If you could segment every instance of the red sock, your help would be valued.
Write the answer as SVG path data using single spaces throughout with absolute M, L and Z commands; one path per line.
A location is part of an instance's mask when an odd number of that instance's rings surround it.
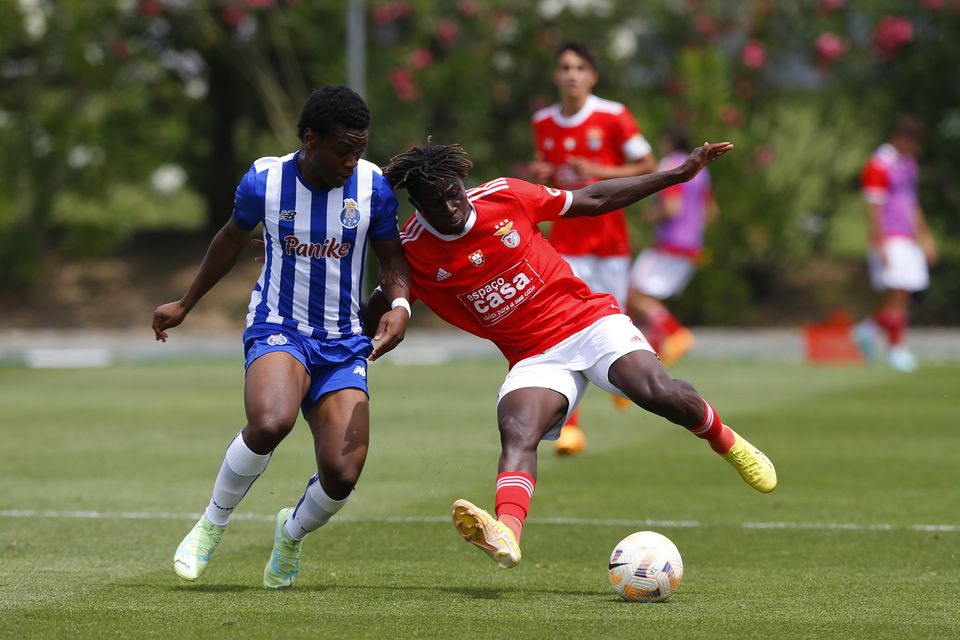
M 579 427 L 579 407 L 574 410 L 574 411 L 566 422 L 564 426 L 571 425 L 575 427 Z
M 719 414 L 704 399 L 705 414 L 703 419 L 698 425 L 686 428 L 697 437 L 707 440 L 712 449 L 719 454 L 726 454 L 734 444 L 735 438 L 732 430 L 722 424 Z
M 671 335 L 682 327 L 678 320 L 673 316 L 665 306 L 660 305 L 650 316 L 650 322 L 654 329 L 661 339 Z
M 896 346 L 902 343 L 907 323 L 907 316 L 902 310 L 886 308 L 878 311 L 874 316 L 874 321 L 886 332 L 890 347 Z
M 512 530 L 519 541 L 524 521 L 529 511 L 532 496 L 535 486 L 535 480 L 531 475 L 521 472 L 504 472 L 497 475 L 495 502 L 495 512 L 498 518 Z

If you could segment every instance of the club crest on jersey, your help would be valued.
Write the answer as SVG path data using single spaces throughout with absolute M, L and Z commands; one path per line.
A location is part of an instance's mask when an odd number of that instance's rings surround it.
M 351 198 L 346 198 L 343 202 L 343 208 L 340 213 L 340 220 L 344 228 L 351 229 L 357 227 L 360 221 L 360 213 L 357 201 Z
M 484 255 L 480 249 L 468 255 L 469 262 L 474 266 L 478 267 L 483 265 L 485 261 Z
M 603 132 L 601 128 L 592 127 L 587 130 L 586 135 L 588 148 L 593 151 L 599 151 L 602 145 L 603 139 Z
M 271 346 L 281 346 L 287 344 L 288 340 L 283 334 L 272 334 L 267 338 L 266 343 Z
M 513 221 L 507 220 L 506 219 L 496 224 L 494 233 L 495 237 L 500 237 L 505 246 L 512 249 L 520 245 L 520 236 L 518 231 L 513 229 Z
M 279 213 L 279 220 L 282 221 L 287 221 L 287 222 L 295 220 L 296 214 L 296 210 L 281 210 Z

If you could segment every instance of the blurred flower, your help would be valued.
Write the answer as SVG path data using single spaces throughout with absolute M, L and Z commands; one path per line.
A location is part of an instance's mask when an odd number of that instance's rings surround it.
M 762 43 L 756 39 L 749 39 L 745 45 L 741 54 L 741 60 L 746 67 L 756 70 L 763 68 L 765 61 L 765 52 Z
M 775 155 L 772 149 L 768 146 L 759 146 L 753 153 L 751 157 L 752 163 L 758 168 L 765 168 L 771 165 L 775 160 Z
M 377 5 L 373 7 L 373 17 L 375 22 L 380 25 L 386 25 L 402 19 L 408 16 L 412 10 L 410 3 L 405 0 L 398 1 Z
M 154 0 L 141 0 L 138 9 L 140 14 L 146 17 L 155 17 L 163 13 L 164 8 L 161 2 Z
M 493 84 L 491 88 L 491 96 L 494 101 L 499 103 L 503 103 L 509 100 L 511 96 L 511 90 L 509 85 L 501 80 Z
M 400 101 L 405 102 L 409 102 L 418 98 L 420 94 L 411 70 L 401 67 L 396 67 L 391 71 L 389 80 L 395 94 Z
M 156 192 L 162 195 L 170 195 L 181 189 L 186 182 L 187 178 L 186 171 L 178 165 L 174 164 L 164 164 L 157 168 L 150 176 L 150 185 Z
M 254 9 L 263 9 L 272 7 L 276 4 L 276 0 L 246 0 L 246 7 Z
M 452 46 L 459 39 L 460 31 L 456 23 L 448 19 L 442 19 L 437 22 L 436 29 L 436 34 L 441 43 L 446 46 Z
M 713 19 L 707 15 L 701 14 L 694 17 L 694 26 L 699 34 L 709 41 L 715 40 L 718 34 L 717 26 Z
M 530 112 L 535 112 L 551 104 L 550 99 L 542 95 L 535 95 L 530 99 L 528 107 Z
M 891 16 L 885 16 L 877 25 L 873 31 L 874 50 L 877 56 L 885 60 L 891 59 L 897 55 L 904 46 L 913 40 L 914 33 L 912 24 L 907 18 Z
M 480 9 L 478 4 L 472 0 L 461 0 L 458 4 L 458 9 L 461 14 L 466 17 L 476 17 L 479 13 Z
M 91 148 L 79 145 L 70 150 L 67 156 L 67 165 L 73 169 L 79 170 L 89 165 L 93 159 L 93 152 Z
M 110 53 L 116 58 L 120 60 L 124 60 L 130 56 L 130 48 L 126 40 L 120 39 L 115 39 L 109 45 Z
M 734 84 L 734 93 L 736 97 L 744 101 L 748 100 L 754 96 L 755 90 L 753 85 L 749 79 L 745 78 L 739 78 Z
M 814 48 L 817 61 L 822 65 L 827 65 L 831 64 L 840 58 L 847 51 L 847 44 L 845 40 L 830 32 L 824 32 L 817 37 L 814 44 Z
M 624 60 L 632 57 L 637 52 L 637 46 L 636 35 L 632 28 L 625 26 L 620 26 L 615 28 L 609 40 L 608 51 L 610 56 L 616 60 Z
M 720 107 L 718 117 L 721 123 L 727 126 L 734 127 L 741 127 L 745 119 L 742 111 L 733 105 L 726 104 Z
M 919 0 L 919 3 L 923 8 L 931 10 L 938 10 L 943 8 L 947 5 L 946 0 Z
M 410 64 L 416 69 L 424 69 L 430 66 L 433 62 L 433 55 L 428 48 L 420 48 L 410 53 Z
M 219 15 L 222 22 L 231 27 L 236 27 L 243 19 L 245 15 L 243 11 L 236 6 L 231 4 L 226 4 L 221 7 Z

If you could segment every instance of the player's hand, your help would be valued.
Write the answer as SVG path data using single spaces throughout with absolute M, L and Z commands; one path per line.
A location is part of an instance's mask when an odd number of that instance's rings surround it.
M 403 340 L 409 319 L 409 315 L 404 307 L 397 307 L 387 312 L 382 315 L 376 332 L 372 340 L 374 347 L 368 358 L 369 361 L 374 361 L 397 346 Z
M 567 163 L 573 168 L 577 175 L 582 179 L 587 179 L 596 177 L 600 177 L 596 163 L 583 157 L 576 157 L 572 156 L 567 159 Z
M 260 251 L 260 253 L 254 257 L 254 261 L 261 263 L 265 263 L 265 243 L 262 239 L 258 238 L 251 238 L 249 243 Z
M 553 178 L 554 169 L 553 165 L 544 161 L 538 160 L 531 163 L 529 167 L 535 181 L 539 183 L 544 183 L 551 182 Z
M 181 324 L 189 311 L 182 303 L 182 301 L 176 301 L 159 306 L 155 309 L 153 323 L 152 327 L 155 332 L 155 340 L 165 342 L 168 336 L 166 329 L 172 328 Z
M 729 142 L 713 143 L 705 142 L 702 146 L 694 149 L 686 160 L 680 167 L 681 176 L 683 181 L 688 181 L 694 177 L 708 164 L 714 161 L 728 152 L 733 148 L 733 144 Z

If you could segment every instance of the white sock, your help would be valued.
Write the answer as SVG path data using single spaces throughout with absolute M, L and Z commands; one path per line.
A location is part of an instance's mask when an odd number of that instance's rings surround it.
M 285 533 L 296 540 L 301 540 L 309 533 L 319 528 L 328 522 L 332 516 L 336 513 L 346 504 L 353 492 L 341 500 L 335 500 L 329 497 L 322 487 L 316 474 L 310 480 L 295 510 L 287 520 L 284 527 Z
M 215 482 L 211 498 L 205 512 L 206 517 L 215 524 L 223 527 L 227 524 L 232 513 L 254 482 L 265 470 L 272 454 L 261 455 L 253 452 L 246 446 L 241 434 L 237 434 L 229 446 Z

